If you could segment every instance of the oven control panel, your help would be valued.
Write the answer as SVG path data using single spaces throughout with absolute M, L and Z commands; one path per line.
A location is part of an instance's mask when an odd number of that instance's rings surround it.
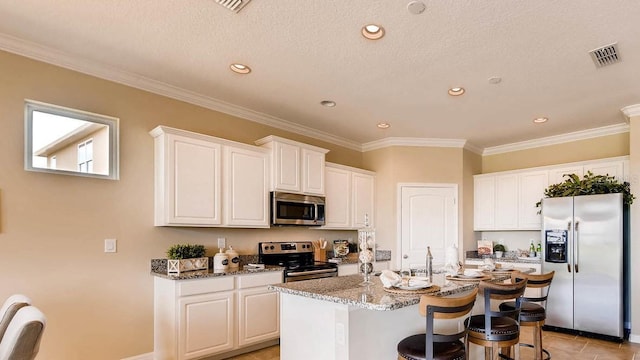
M 300 253 L 308 253 L 313 252 L 313 246 L 311 242 L 264 242 L 259 244 L 260 254 L 277 254 Z

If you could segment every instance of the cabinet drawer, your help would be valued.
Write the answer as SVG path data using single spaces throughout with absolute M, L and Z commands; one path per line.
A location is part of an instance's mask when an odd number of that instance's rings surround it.
M 178 285 L 178 296 L 185 296 L 198 294 L 232 290 L 234 289 L 234 276 L 223 276 L 213 279 L 203 279 L 181 280 Z
M 283 276 L 282 272 L 278 271 L 277 272 L 272 272 L 264 273 L 252 275 L 243 275 L 237 276 L 237 286 L 239 289 L 255 287 L 281 283 L 283 282 Z

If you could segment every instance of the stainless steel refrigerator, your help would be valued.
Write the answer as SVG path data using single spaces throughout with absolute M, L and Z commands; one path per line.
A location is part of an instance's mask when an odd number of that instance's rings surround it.
M 623 294 L 624 282 L 623 274 L 624 270 L 624 227 L 623 198 L 622 194 L 605 194 L 543 199 L 542 206 L 543 223 L 542 238 L 543 243 L 542 266 L 543 272 L 555 271 L 547 303 L 547 317 L 545 325 L 552 327 L 602 335 L 622 339 L 624 335 L 624 298 Z

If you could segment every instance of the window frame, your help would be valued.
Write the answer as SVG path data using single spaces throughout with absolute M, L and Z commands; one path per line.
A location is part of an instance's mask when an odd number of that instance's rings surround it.
M 25 99 L 25 153 L 24 162 L 25 170 L 30 171 L 86 177 L 114 180 L 119 180 L 119 119 L 114 117 L 89 112 L 36 101 L 35 100 Z M 107 175 L 81 172 L 48 168 L 33 167 L 33 111 L 46 113 L 80 120 L 105 125 L 109 127 L 109 163 Z

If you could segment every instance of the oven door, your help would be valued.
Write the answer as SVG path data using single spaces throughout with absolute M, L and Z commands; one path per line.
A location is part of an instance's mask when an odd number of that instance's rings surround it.
M 336 277 L 338 273 L 337 272 L 337 268 L 331 268 L 327 269 L 310 270 L 300 271 L 287 271 L 284 278 L 285 282 L 291 282 L 307 280 L 323 278 L 332 277 Z

